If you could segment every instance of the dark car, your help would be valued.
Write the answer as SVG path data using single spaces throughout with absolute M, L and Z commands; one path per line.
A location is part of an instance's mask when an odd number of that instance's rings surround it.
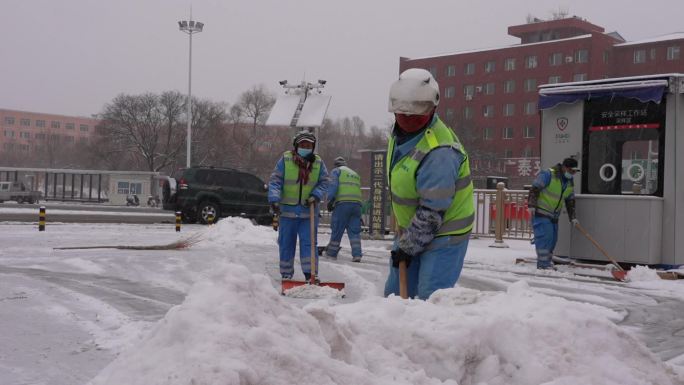
M 176 185 L 175 193 L 169 188 L 164 187 L 164 208 L 180 211 L 184 221 L 190 223 L 199 222 L 208 223 L 210 215 L 216 220 L 221 217 L 234 216 L 246 217 L 254 220 L 259 224 L 271 224 L 272 218 L 267 197 L 267 185 L 258 177 L 249 173 L 228 168 L 202 167 L 193 167 L 182 169 L 175 175 Z

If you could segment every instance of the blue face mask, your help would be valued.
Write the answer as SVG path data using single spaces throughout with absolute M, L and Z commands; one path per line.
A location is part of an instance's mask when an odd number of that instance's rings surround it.
M 573 174 L 572 174 L 569 172 L 565 172 L 564 175 L 566 179 L 571 179 L 573 178 Z
M 310 155 L 313 151 L 314 150 L 310 149 L 299 148 L 298 147 L 297 152 L 300 156 L 305 158 L 306 157 Z

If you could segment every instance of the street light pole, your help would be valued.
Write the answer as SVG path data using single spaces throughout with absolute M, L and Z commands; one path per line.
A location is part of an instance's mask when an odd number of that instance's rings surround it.
M 191 84 L 192 62 L 192 34 L 202 32 L 204 23 L 188 20 L 183 20 L 178 22 L 179 30 L 189 35 L 189 63 L 188 86 L 188 94 L 186 103 L 187 105 L 187 134 L 186 167 L 191 167 L 191 141 L 192 137 L 191 132 L 192 115 L 191 106 Z

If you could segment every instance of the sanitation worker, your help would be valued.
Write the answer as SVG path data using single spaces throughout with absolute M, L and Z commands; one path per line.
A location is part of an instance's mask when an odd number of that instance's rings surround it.
M 564 203 L 567 210 L 568 217 L 573 227 L 579 224 L 575 212 L 574 182 L 573 176 L 578 170 L 578 161 L 573 158 L 567 158 L 550 169 L 540 172 L 533 183 L 528 196 L 528 205 L 534 233 L 534 241 L 537 257 L 537 269 L 554 269 L 554 264 L 552 260 L 552 254 L 557 241 L 558 227 L 558 222 Z
M 336 259 L 340 249 L 340 242 L 346 229 L 350 244 L 353 262 L 360 262 L 362 257 L 361 238 L 361 206 L 362 198 L 360 177 L 356 172 L 347 166 L 346 160 L 342 157 L 337 157 L 334 162 L 334 168 L 331 172 L 330 183 L 327 198 L 327 209 L 332 212 L 331 225 L 331 238 L 325 249 L 326 257 Z
M 394 113 L 395 120 L 387 152 L 387 160 L 392 209 L 399 227 L 391 255 L 391 264 L 384 295 L 399 294 L 399 264 L 402 260 L 407 264 L 408 296 L 426 299 L 436 290 L 453 287 L 459 278 L 462 269 L 474 218 L 473 186 L 471 181 L 468 155 L 454 132 L 441 121 L 435 112 L 439 99 L 439 86 L 431 74 L 423 69 L 412 68 L 401 73 L 398 80 L 392 84 L 389 94 L 389 111 Z
M 314 151 L 316 143 L 316 137 L 308 131 L 301 131 L 293 139 L 293 150 L 285 152 L 278 161 L 269 179 L 268 198 L 273 213 L 279 216 L 279 232 L 278 236 L 281 279 L 292 279 L 294 272 L 294 259 L 298 237 L 299 237 L 300 257 L 301 268 L 306 280 L 310 280 L 311 270 L 311 243 L 317 240 L 310 237 L 310 206 L 315 204 L 316 210 L 314 221 L 315 230 L 313 234 L 317 234 L 319 208 L 318 204 L 326 194 L 328 183 L 328 173 L 323 161 Z

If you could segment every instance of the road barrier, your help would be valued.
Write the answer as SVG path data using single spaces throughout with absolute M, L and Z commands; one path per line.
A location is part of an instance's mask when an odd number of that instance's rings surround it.
M 180 232 L 181 230 L 181 213 L 180 211 L 176 211 L 175 214 L 175 230 L 176 232 Z
M 38 227 L 39 231 L 45 231 L 46 217 L 46 210 L 45 206 L 40 206 L 39 211 L 39 225 Z

